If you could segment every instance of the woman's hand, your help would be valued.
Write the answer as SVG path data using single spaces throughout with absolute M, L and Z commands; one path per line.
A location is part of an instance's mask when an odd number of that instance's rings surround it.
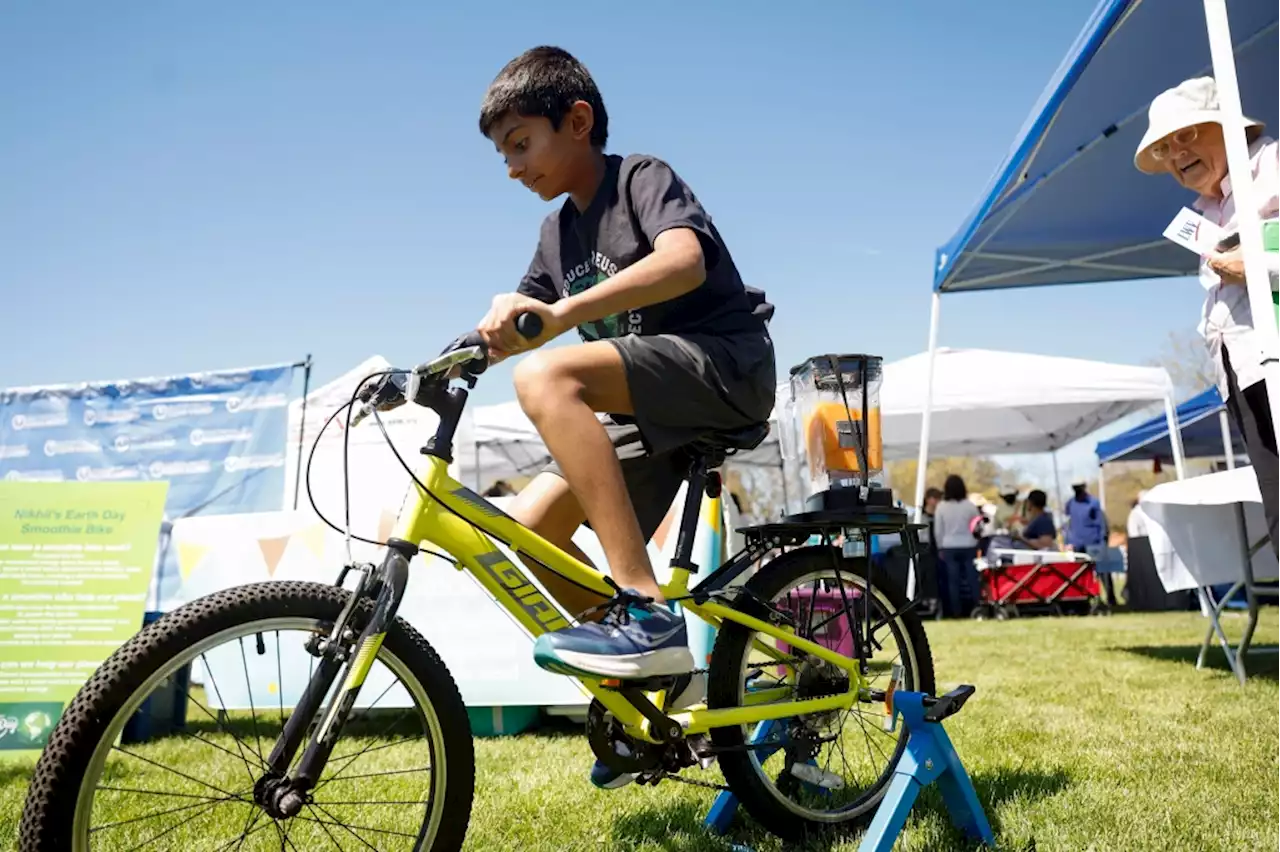
M 509 293 L 495 296 L 489 311 L 476 327 L 489 348 L 491 363 L 496 363 L 512 355 L 533 349 L 558 336 L 567 327 L 558 308 L 559 302 L 548 305 L 538 300 L 518 293 Z M 542 332 L 538 337 L 530 339 L 520 334 L 515 325 L 516 317 L 525 312 L 537 314 L 542 320 Z
M 1245 284 L 1245 278 L 1243 253 L 1239 247 L 1226 252 L 1216 252 L 1210 255 L 1207 262 L 1209 266 L 1219 277 L 1223 284 Z

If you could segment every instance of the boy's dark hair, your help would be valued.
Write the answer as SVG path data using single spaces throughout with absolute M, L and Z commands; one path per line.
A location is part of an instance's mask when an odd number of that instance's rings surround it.
M 947 477 L 944 483 L 944 496 L 946 501 L 957 501 L 964 500 L 967 496 L 967 488 L 962 478 L 959 475 L 953 474 Z
M 941 500 L 943 496 L 943 492 L 939 489 L 935 487 L 929 487 L 924 494 L 924 498 L 926 501 L 931 498 Z
M 608 117 L 600 92 L 585 66 L 565 50 L 550 46 L 539 46 L 529 50 L 509 62 L 499 73 L 488 88 L 481 107 L 479 129 L 486 138 L 493 126 L 506 115 L 513 113 L 523 116 L 547 118 L 556 131 L 573 104 L 580 99 L 591 106 L 595 118 L 590 138 L 592 146 L 604 149 L 608 134 Z
M 1045 509 L 1047 502 L 1047 496 L 1043 490 L 1036 489 L 1031 491 L 1028 495 L 1027 501 L 1032 506 L 1041 510 Z

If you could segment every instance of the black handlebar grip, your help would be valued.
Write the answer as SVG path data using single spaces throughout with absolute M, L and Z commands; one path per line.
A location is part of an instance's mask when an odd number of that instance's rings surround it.
M 543 332 L 543 323 L 541 318 L 538 314 L 531 312 L 524 312 L 517 316 L 515 324 L 518 332 L 524 337 L 528 339 L 533 339 L 538 337 Z

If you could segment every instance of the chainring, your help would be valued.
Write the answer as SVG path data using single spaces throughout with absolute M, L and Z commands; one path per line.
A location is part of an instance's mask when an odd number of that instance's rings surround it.
M 658 767 L 661 761 L 662 751 L 660 746 L 633 738 L 626 734 L 622 726 L 598 700 L 593 700 L 588 708 L 587 719 L 587 738 L 593 752 L 599 761 L 613 771 L 623 773 L 641 773 Z

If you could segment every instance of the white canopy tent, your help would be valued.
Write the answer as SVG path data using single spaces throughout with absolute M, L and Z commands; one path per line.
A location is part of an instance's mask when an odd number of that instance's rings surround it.
M 1077 359 L 973 349 L 938 348 L 933 367 L 933 394 L 929 401 L 929 353 L 923 353 L 886 365 L 882 397 L 886 458 L 909 457 L 925 441 L 928 450 L 942 455 L 1006 454 L 1055 451 L 1122 417 L 1162 401 L 1170 418 L 1174 412 L 1173 384 L 1164 368 L 1123 365 Z M 931 422 L 924 437 L 926 411 L 931 411 Z M 1181 465 L 1181 448 L 1176 450 L 1177 464 Z
M 1168 417 L 1174 413 L 1173 385 L 1165 369 L 988 350 L 939 348 L 936 353 L 929 450 L 942 455 L 982 455 L 1053 452 L 1121 418 L 1155 404 L 1163 404 Z M 462 481 L 472 487 L 486 487 L 497 479 L 534 470 L 548 457 L 536 431 L 515 402 L 473 409 L 472 446 L 459 442 L 457 451 Z M 929 353 L 922 353 L 885 365 L 881 396 L 884 458 L 894 460 L 914 457 L 921 443 L 927 400 Z M 730 464 L 782 465 L 776 427 L 760 448 L 731 457 Z M 772 419 L 776 423 L 791 395 L 788 384 L 780 384 Z M 1176 447 L 1176 465 L 1181 466 L 1181 446 Z
M 1053 452 L 1121 418 L 1156 403 L 1163 403 L 1168 411 L 1173 411 L 1172 383 L 1165 369 L 1098 362 L 1079 359 L 975 349 L 940 348 L 936 352 L 928 450 L 943 456 Z M 920 446 L 928 397 L 929 353 L 920 353 L 884 366 L 881 399 L 884 456 L 891 461 L 915 456 Z M 759 463 L 777 463 L 780 459 L 776 429 L 761 447 L 734 459 Z M 772 418 L 777 419 L 790 395 L 789 386 L 781 384 Z
M 409 491 L 410 477 L 396 458 L 376 424 L 370 419 L 351 432 L 348 449 L 348 460 L 352 531 L 356 535 L 385 538 L 396 507 Z M 286 453 L 286 474 L 283 507 L 293 507 L 296 479 L 302 478 L 296 509 L 311 514 L 306 478 L 308 459 L 326 418 L 349 401 L 360 380 L 392 366 L 384 358 L 375 355 L 305 397 L 305 424 L 303 416 L 304 399 L 293 400 L 289 410 L 289 438 Z M 327 429 L 313 459 L 310 481 L 318 507 L 328 519 L 342 526 L 344 514 L 343 455 L 345 416 L 339 416 Z M 394 446 L 408 464 L 421 468 L 420 449 L 434 432 L 439 419 L 433 411 L 411 404 L 380 415 Z
M 477 491 L 483 491 L 497 481 L 532 475 L 551 459 L 547 449 L 536 429 L 515 400 L 488 406 L 468 406 L 455 441 L 455 457 L 459 481 Z

